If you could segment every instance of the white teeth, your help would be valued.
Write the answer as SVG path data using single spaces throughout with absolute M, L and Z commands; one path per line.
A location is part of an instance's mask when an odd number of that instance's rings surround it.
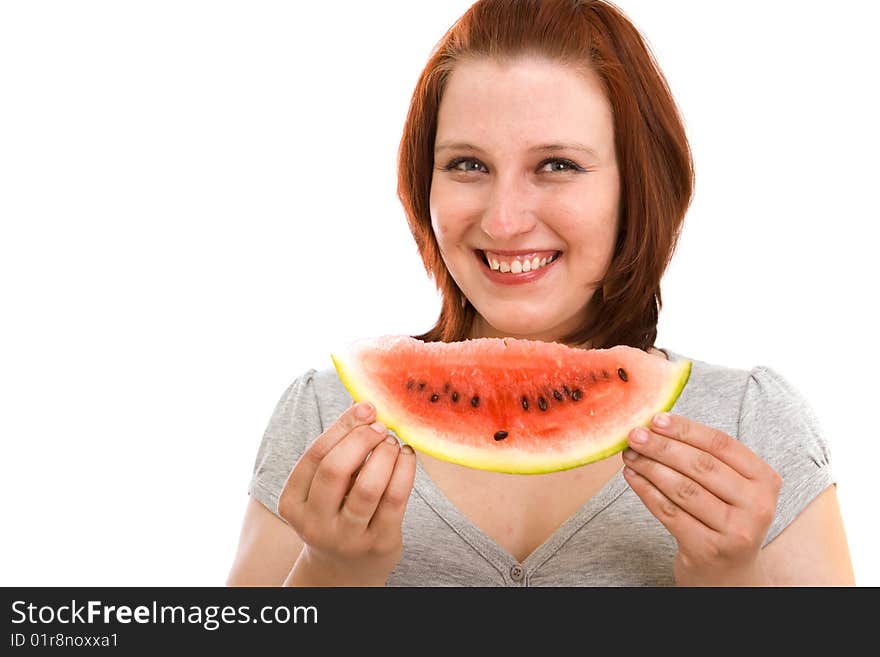
M 515 259 L 509 262 L 486 258 L 488 265 L 492 270 L 504 273 L 511 273 L 516 274 L 534 271 L 547 265 L 556 260 L 558 254 L 554 254 L 553 256 L 541 258 L 535 257 L 531 260 L 526 260 L 522 261 Z

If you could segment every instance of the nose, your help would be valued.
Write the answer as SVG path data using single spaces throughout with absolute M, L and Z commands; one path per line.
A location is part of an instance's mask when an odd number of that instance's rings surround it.
M 482 231 L 495 242 L 502 243 L 532 230 L 537 222 L 531 207 L 532 200 L 527 181 L 510 176 L 504 179 L 497 178 L 491 189 L 487 205 L 483 212 L 480 224 Z

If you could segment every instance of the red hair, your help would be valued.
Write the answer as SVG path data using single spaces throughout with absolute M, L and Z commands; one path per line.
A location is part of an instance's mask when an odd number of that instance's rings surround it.
M 603 348 L 621 344 L 648 350 L 656 339 L 661 298 L 660 281 L 677 245 L 683 219 L 692 199 L 694 179 L 692 158 L 683 123 L 667 83 L 642 36 L 621 10 L 605 0 L 479 0 L 450 28 L 433 51 L 417 83 L 404 127 L 398 155 L 398 195 L 428 274 L 434 279 L 442 298 L 441 314 L 433 328 L 416 338 L 428 341 L 457 341 L 467 339 L 476 311 L 455 283 L 443 262 L 431 225 L 429 203 L 438 112 L 447 79 L 459 60 L 485 58 L 508 60 L 523 56 L 537 56 L 597 74 L 613 110 L 615 146 L 621 185 L 619 230 L 612 260 L 589 304 L 587 323 L 561 341 L 567 344 Z

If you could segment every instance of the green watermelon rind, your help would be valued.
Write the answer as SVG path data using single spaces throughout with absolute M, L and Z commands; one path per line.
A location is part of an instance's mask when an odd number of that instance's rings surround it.
M 491 463 L 468 462 L 461 465 L 511 474 L 544 474 L 571 469 L 602 460 L 624 450 L 628 447 L 627 433 L 606 448 L 590 453 L 579 459 L 555 464 L 550 467 L 536 467 L 510 468 Z M 692 369 L 692 362 L 688 360 L 676 364 L 680 372 L 679 377 L 672 382 L 670 392 L 666 400 L 648 413 L 646 419 L 641 423 L 635 423 L 632 428 L 639 426 L 650 427 L 652 418 L 657 414 L 671 410 L 675 405 L 690 377 Z M 426 446 L 418 438 L 414 439 L 410 432 L 402 428 L 395 419 L 377 407 L 377 419 L 396 434 L 401 440 L 420 452 L 444 461 L 461 462 L 451 458 L 449 454 Z M 355 402 L 364 401 L 365 396 L 349 374 L 347 369 L 335 355 L 331 354 L 331 359 L 341 381 Z

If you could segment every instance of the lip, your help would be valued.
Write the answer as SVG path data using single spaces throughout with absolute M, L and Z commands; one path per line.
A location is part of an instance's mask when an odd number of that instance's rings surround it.
M 549 253 L 547 252 L 559 253 L 559 251 L 554 249 L 542 249 L 520 250 L 516 251 L 512 250 L 502 250 L 493 248 L 491 249 L 478 249 L 478 254 L 487 252 L 487 251 L 501 255 L 508 256 L 525 256 L 534 255 L 540 253 Z
M 549 264 L 536 270 L 525 272 L 518 274 L 508 273 L 492 270 L 483 260 L 483 250 L 475 250 L 474 253 L 482 271 L 489 280 L 500 285 L 512 286 L 529 284 L 542 278 L 547 275 L 549 271 L 553 269 L 557 263 L 563 256 L 562 252 L 557 252 L 557 257 Z M 505 251 L 493 249 L 491 251 L 500 255 L 517 256 L 529 255 L 536 252 L 534 250 L 526 251 Z

